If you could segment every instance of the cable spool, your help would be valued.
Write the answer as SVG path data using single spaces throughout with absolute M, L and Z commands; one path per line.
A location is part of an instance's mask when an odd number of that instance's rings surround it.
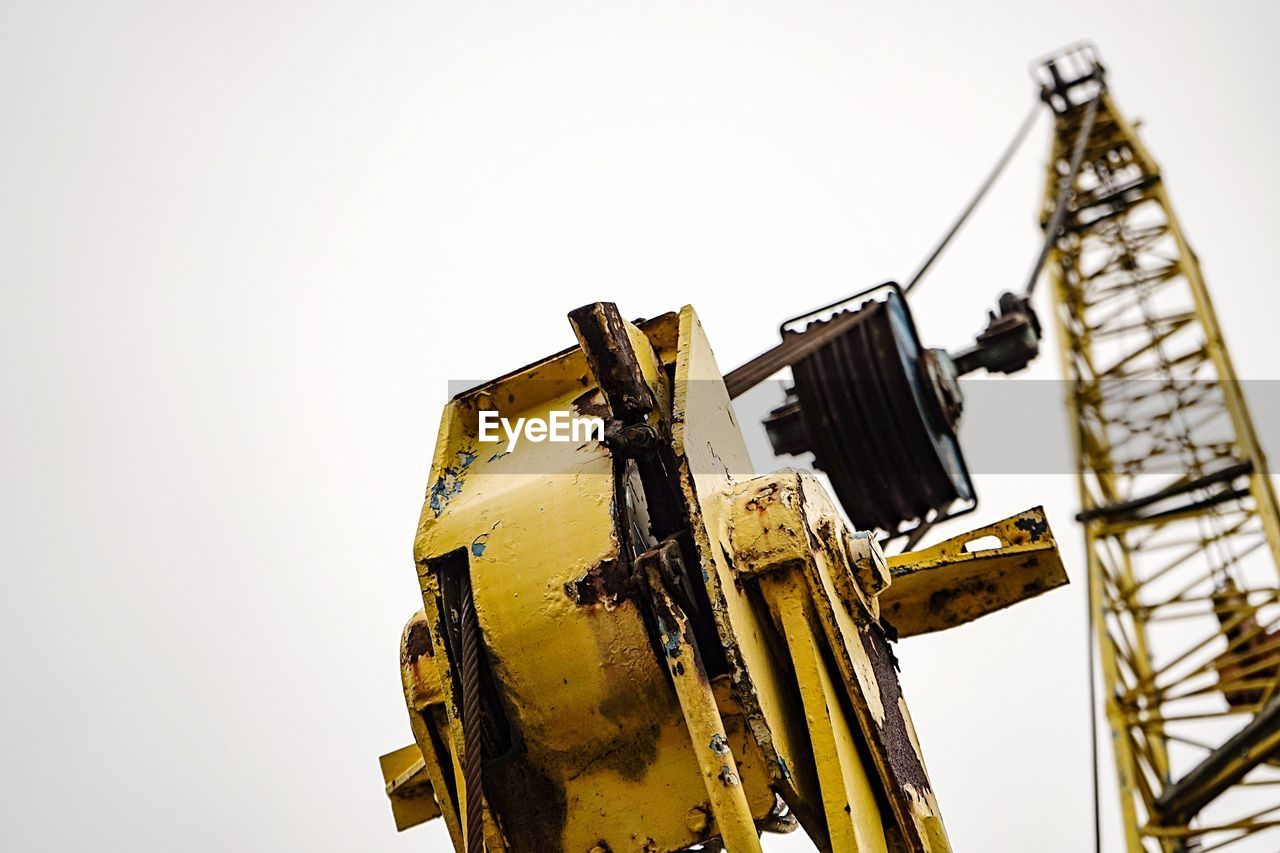
M 808 314 L 782 325 L 784 338 L 818 335 L 826 340 L 792 365 L 794 384 L 787 402 L 764 422 L 776 452 L 796 454 L 809 450 L 815 454 L 815 466 L 827 474 L 849 518 L 858 529 L 879 529 L 896 537 L 972 509 L 977 504 L 973 487 L 954 429 L 959 412 L 958 392 L 946 353 L 923 349 L 901 289 L 891 282 L 841 303 L 858 307 L 840 310 L 823 320 Z M 885 298 L 859 300 L 887 288 Z M 807 321 L 802 331 L 792 328 L 800 321 Z

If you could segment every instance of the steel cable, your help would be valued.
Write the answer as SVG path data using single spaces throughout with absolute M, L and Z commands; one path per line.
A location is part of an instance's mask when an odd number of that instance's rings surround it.
M 836 336 L 842 328 L 839 321 L 828 324 L 820 333 L 784 339 L 780 344 L 724 375 L 731 400 L 737 397 L 778 371 L 794 364 L 810 352 L 817 349 L 827 340 Z M 903 288 L 904 295 L 918 284 L 928 270 L 956 235 L 1000 175 L 1028 135 L 1041 106 L 1037 100 L 1031 107 L 997 162 L 956 220 Z M 842 299 L 828 307 L 838 305 L 848 299 Z
M 462 688 L 462 718 L 464 741 L 465 817 L 466 853 L 484 853 L 482 774 L 483 727 L 480 718 L 481 714 L 479 675 L 479 633 L 472 593 L 468 585 L 464 592 L 461 608 L 462 660 L 461 672 Z
M 909 293 L 914 288 L 956 235 L 1002 173 L 1024 141 L 1034 123 L 1042 104 L 1035 101 L 998 160 L 983 182 L 948 230 L 903 288 L 904 293 Z
M 1074 193 L 1074 185 L 1076 177 L 1080 170 L 1098 111 L 1101 95 L 1097 95 L 1088 101 L 1076 140 L 1067 172 L 1060 177 L 1059 188 L 1052 214 L 1045 228 L 1045 237 L 1035 263 L 1031 270 L 1025 290 L 1026 297 L 1031 296 L 1040 277 L 1040 273 L 1049 255 L 1051 249 L 1058 239 L 1067 210 L 1068 201 Z

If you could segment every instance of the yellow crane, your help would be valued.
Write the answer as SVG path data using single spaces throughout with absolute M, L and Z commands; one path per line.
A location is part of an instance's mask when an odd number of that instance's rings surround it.
M 443 818 L 458 851 L 759 851 L 761 833 L 803 829 L 822 851 L 943 853 L 950 845 L 897 678 L 894 641 L 955 626 L 1048 591 L 1067 582 L 1047 520 L 1038 507 L 915 551 L 934 525 L 975 509 L 977 498 L 955 431 L 964 407 L 961 375 L 1017 372 L 1039 351 L 1040 327 L 1030 296 L 1047 268 L 1073 423 L 1102 699 L 1113 735 L 1127 850 L 1196 853 L 1265 841 L 1280 824 L 1280 699 L 1277 695 L 1280 522 L 1269 474 L 1196 261 L 1172 214 L 1158 168 L 1110 97 L 1104 68 L 1092 47 L 1080 44 L 1040 64 L 1041 97 L 1055 119 L 1042 225 L 1046 235 L 1023 294 L 1005 293 L 974 345 L 954 353 L 922 345 L 906 297 L 961 226 L 1026 135 L 1031 115 L 973 201 L 905 289 L 891 282 L 783 323 L 781 344 L 723 376 L 692 308 L 628 324 L 609 302 L 570 313 L 576 345 L 456 396 L 445 409 L 414 549 L 424 607 L 405 627 L 400 668 L 415 743 L 381 758 L 398 828 Z M 795 384 L 765 424 L 779 454 L 812 452 L 836 499 L 807 471 L 754 472 L 730 401 L 786 366 Z M 600 430 L 555 441 L 556 420 L 598 420 Z M 495 446 L 485 431 L 494 422 L 539 425 Z
M 1040 68 L 1044 100 L 1052 107 L 1054 124 L 1045 199 L 1047 262 L 1072 422 L 1088 562 L 1090 599 L 1107 720 L 1111 729 L 1128 851 L 1280 850 L 1280 705 L 1277 700 L 1280 522 L 1272 481 L 1198 263 L 1175 217 L 1159 167 L 1109 94 L 1105 69 L 1093 48 L 1082 44 L 1047 59 Z

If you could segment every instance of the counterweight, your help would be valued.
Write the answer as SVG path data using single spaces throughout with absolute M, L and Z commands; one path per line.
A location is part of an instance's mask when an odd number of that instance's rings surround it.
M 1075 47 L 1042 65 L 1043 96 L 1053 109 L 1055 122 L 1042 222 L 1053 231 L 1047 262 L 1072 420 L 1090 579 L 1090 598 L 1107 718 L 1112 731 L 1127 846 L 1130 851 L 1280 850 L 1280 707 L 1276 694 L 1280 641 L 1277 573 L 1280 533 L 1273 485 L 1199 267 L 1174 215 L 1158 166 L 1107 91 L 1104 69 L 1090 47 Z M 1078 170 L 1072 168 L 1082 125 L 1093 118 Z

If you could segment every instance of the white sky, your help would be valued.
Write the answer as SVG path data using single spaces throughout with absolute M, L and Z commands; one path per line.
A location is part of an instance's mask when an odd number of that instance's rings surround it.
M 395 835 L 375 758 L 411 740 L 396 670 L 399 632 L 418 599 L 410 549 L 448 379 L 487 379 L 570 344 L 567 310 L 592 300 L 616 300 L 628 317 L 696 305 L 725 369 L 762 349 L 783 317 L 912 269 L 1011 135 L 1031 96 L 1027 61 L 1081 36 L 1099 42 L 1121 107 L 1139 117 L 1205 269 L 1242 376 L 1276 379 L 1274 257 L 1280 116 L 1274 88 L 1277 6 L 1258 3 L 936 3 L 904 16 L 885 3 L 283 4 L 259 3 L 7 3 L 0 15 L 0 384 L 6 404 L 0 417 L 0 544 L 8 586 L 0 601 L 3 761 L 0 843 L 6 850 L 397 851 L 446 849 L 442 825 Z M 1082 851 L 1091 844 L 1082 562 L 1068 477 L 981 477 L 978 524 L 1040 502 L 1046 506 L 1077 584 L 984 622 L 900 645 L 904 683 L 953 842 L 959 851 Z M 987 206 L 922 289 L 917 316 L 928 343 L 955 347 L 973 336 L 996 292 L 1019 284 L 1034 253 L 1047 125 L 1042 124 Z M 1056 376 L 1051 356 L 1030 375 Z

